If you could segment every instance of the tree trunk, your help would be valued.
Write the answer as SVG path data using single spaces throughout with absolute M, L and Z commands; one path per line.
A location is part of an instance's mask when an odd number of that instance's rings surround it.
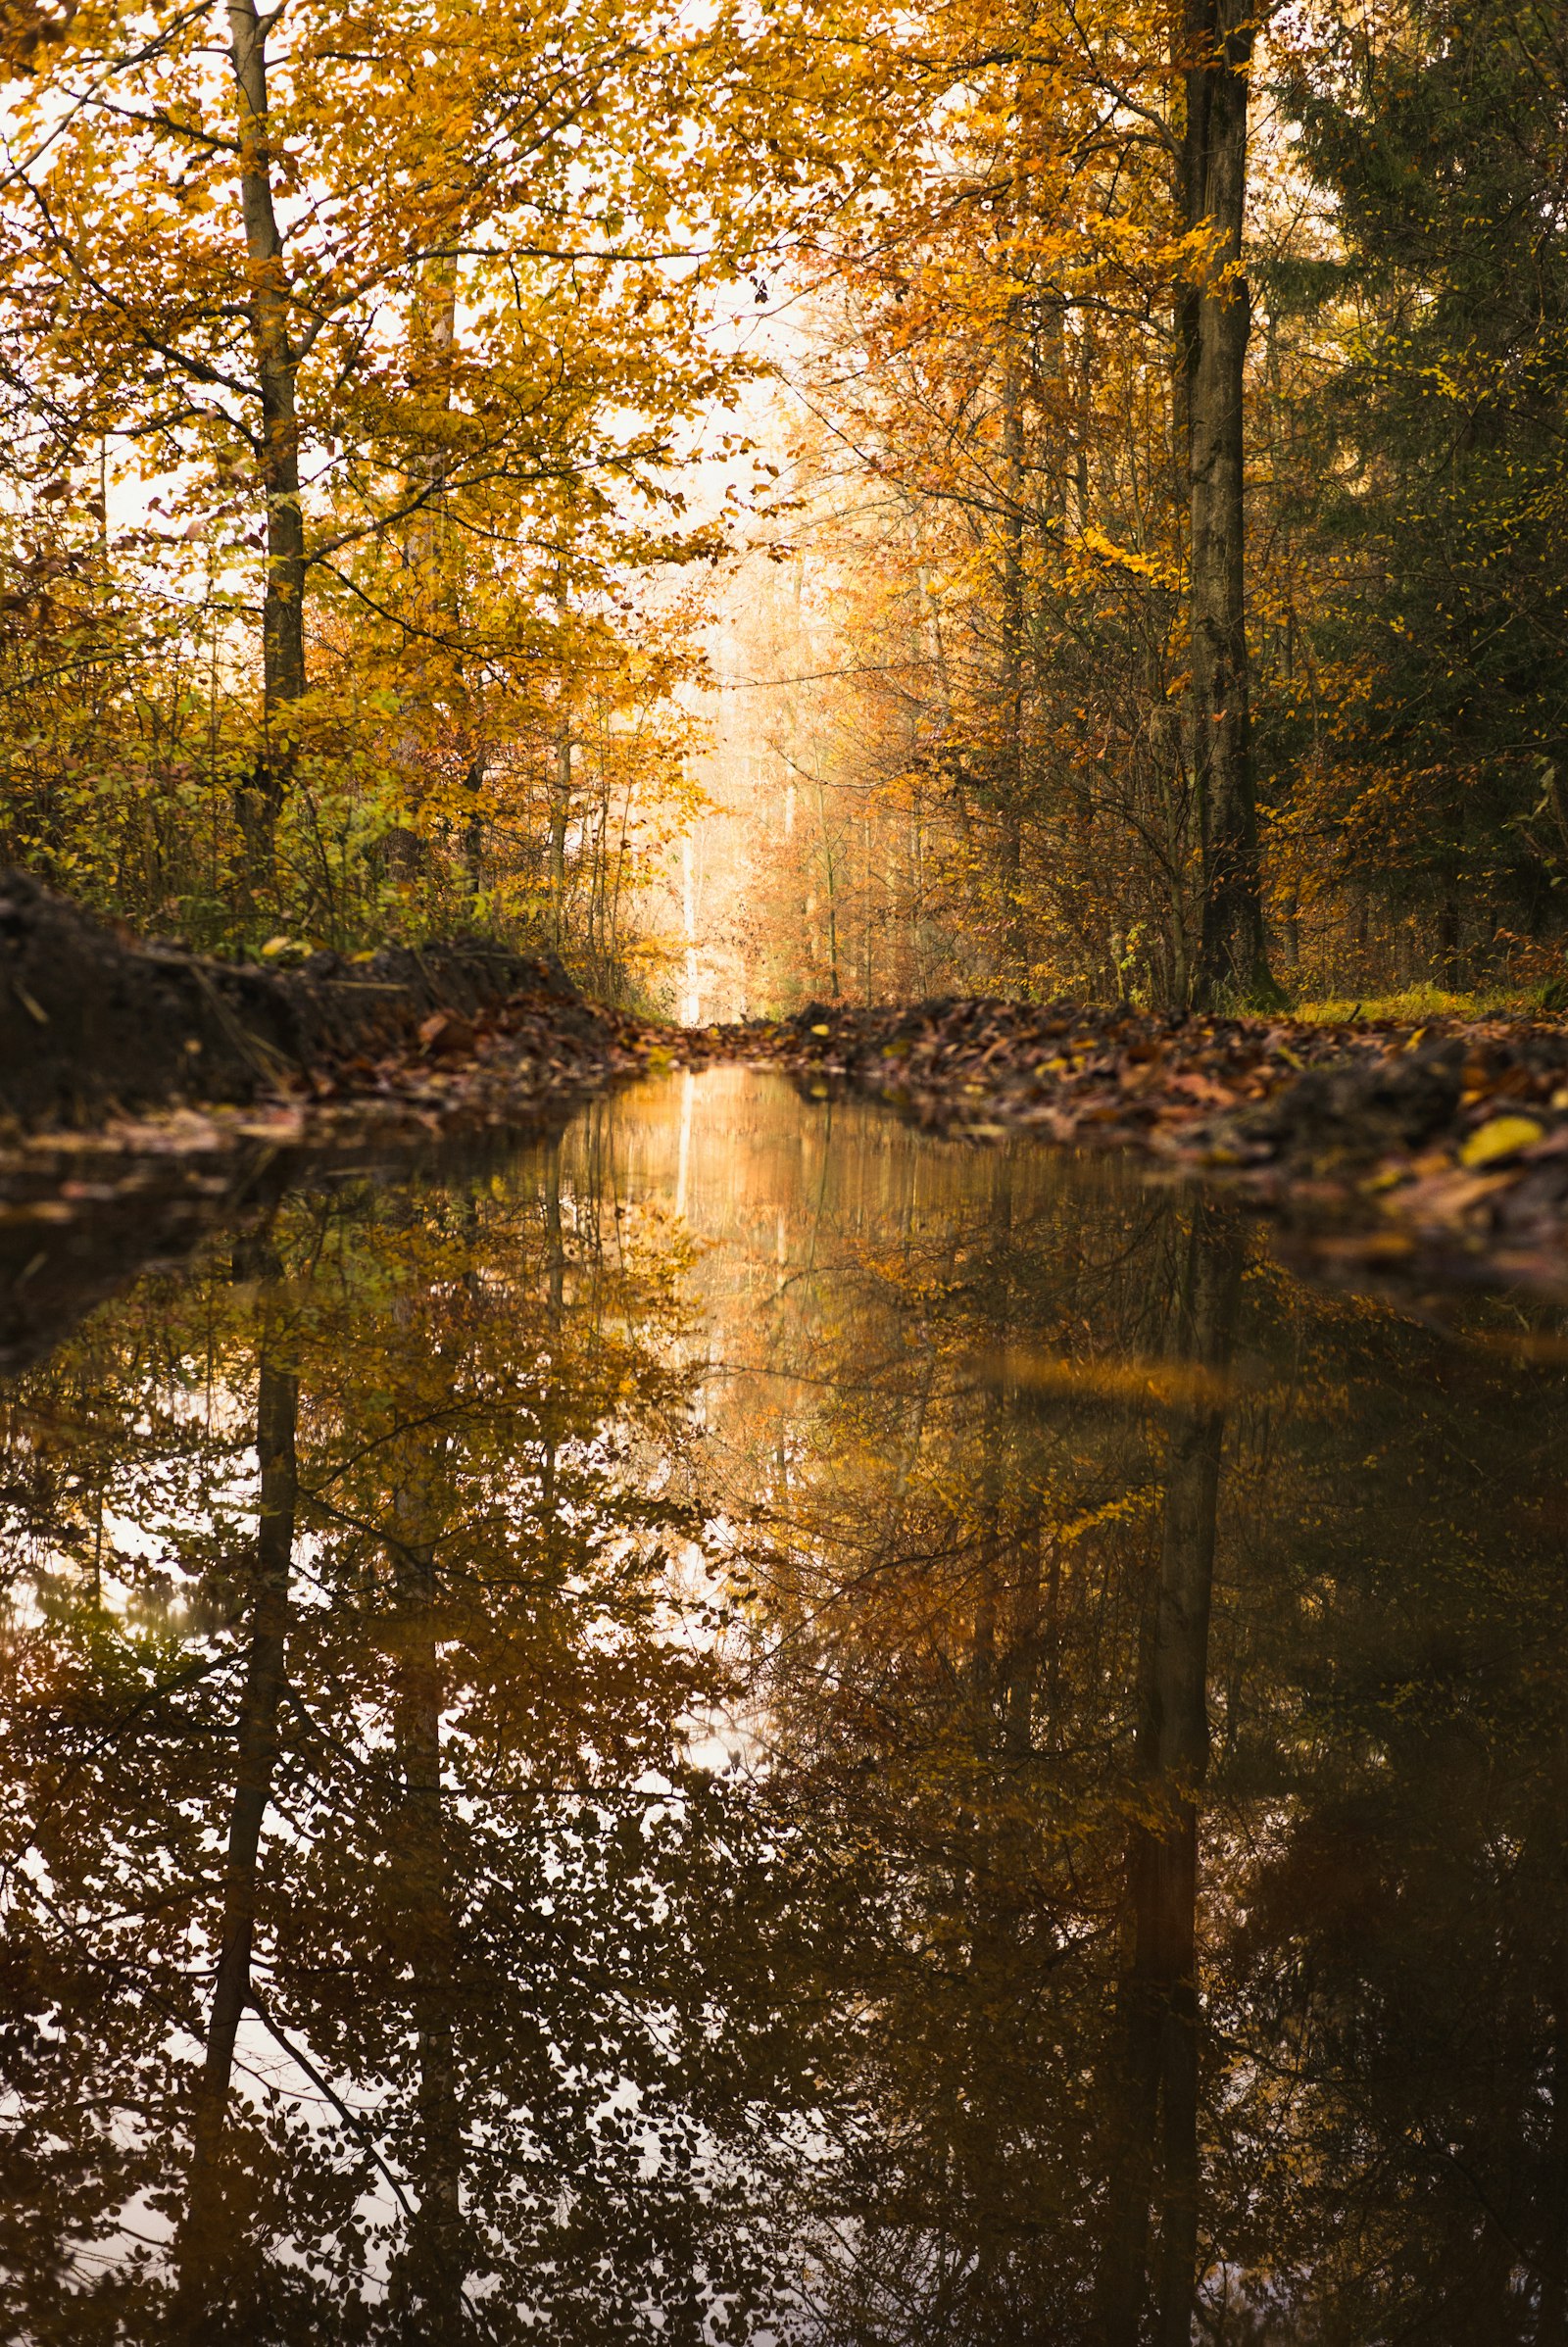
M 839 964 L 838 914 L 835 862 L 827 816 L 824 787 L 819 774 L 815 779 L 827 902 L 830 999 L 836 1002 L 842 997 Z
M 410 533 L 410 553 L 416 573 L 418 618 L 433 639 L 445 633 L 452 663 L 450 682 L 467 743 L 461 836 L 465 888 L 470 908 L 477 909 L 483 896 L 485 789 L 488 763 L 481 709 L 475 709 L 462 650 L 463 612 L 457 570 L 452 559 L 450 511 L 442 494 L 453 462 L 450 446 L 444 436 L 410 465 L 410 489 L 425 493 Z M 421 362 L 429 374 L 433 404 L 444 417 L 452 413 L 459 284 L 456 262 L 444 258 L 428 265 L 422 281 L 417 322 Z M 418 700 L 428 707 L 431 691 L 427 660 L 416 663 Z M 410 815 L 416 815 L 424 792 L 416 769 L 410 796 Z M 424 745 L 415 742 L 415 763 Z
M 472 750 L 466 775 L 467 813 L 464 828 L 464 862 L 466 891 L 470 906 L 475 909 L 480 905 L 484 887 L 484 795 L 487 765 L 487 751 L 481 739 Z
M 1129 1943 L 1119 1992 L 1114 2104 L 1116 2125 L 1099 2287 L 1097 2333 L 1103 2347 L 1134 2347 L 1144 2334 L 1152 2220 L 1158 2203 L 1159 2248 L 1154 2273 L 1154 2336 L 1162 2347 L 1188 2347 L 1195 2297 L 1199 2180 L 1197 2138 L 1200 2019 L 1195 1971 L 1199 1797 L 1208 1763 L 1206 1686 L 1209 1618 L 1225 1412 L 1210 1383 L 1230 1361 L 1246 1240 L 1235 1218 L 1202 1201 L 1193 1209 L 1174 1355 L 1194 1370 L 1191 1397 L 1178 1408 L 1170 1432 L 1158 1575 L 1146 1618 L 1140 1667 L 1140 1711 L 1134 1811 L 1127 1851 Z
M 282 242 L 274 211 L 268 128 L 266 35 L 271 21 L 259 19 L 254 0 L 228 0 L 230 59 L 239 96 L 241 203 L 250 279 L 249 321 L 262 408 L 260 463 L 266 505 L 267 542 L 263 619 L 264 719 L 262 744 L 252 776 L 240 793 L 238 808 L 250 885 L 265 886 L 272 875 L 276 825 L 288 793 L 296 751 L 291 712 L 306 691 L 304 610 L 306 565 L 296 405 L 297 358 L 288 329 L 287 282 Z
M 569 715 L 564 715 L 556 746 L 556 758 L 550 804 L 549 875 L 555 943 L 559 947 L 564 940 L 566 879 L 566 841 L 572 787 L 572 750 Z
M 1243 398 L 1250 305 L 1242 261 L 1250 72 L 1256 18 L 1237 0 L 1186 0 L 1179 61 L 1185 70 L 1186 121 L 1182 157 L 1182 194 L 1186 227 L 1206 234 L 1206 249 L 1182 299 L 1178 320 L 1185 364 L 1190 502 L 1190 752 L 1202 856 L 1203 908 L 1197 990 L 1206 1002 L 1222 996 L 1248 1003 L 1279 999 L 1266 958 L 1250 741 L 1244 566 L 1245 491 Z
M 1008 317 L 1003 379 L 1003 411 L 1006 494 L 1004 513 L 1002 629 L 1003 701 L 1001 878 L 1004 896 L 1003 935 L 1008 981 L 1022 999 L 1029 989 L 1029 952 L 1023 900 L 1022 824 L 1026 781 L 1025 719 L 1026 582 L 1024 537 L 1025 467 L 1022 385 L 1018 349 L 1018 319 Z

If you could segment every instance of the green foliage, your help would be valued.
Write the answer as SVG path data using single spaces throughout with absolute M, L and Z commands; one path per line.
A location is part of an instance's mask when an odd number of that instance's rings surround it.
M 1520 940 L 1561 937 L 1568 836 L 1558 769 L 1568 734 L 1568 220 L 1561 198 L 1568 162 L 1568 50 L 1556 20 L 1515 0 L 1418 0 L 1417 6 L 1341 20 L 1320 49 L 1296 56 L 1285 93 L 1301 130 L 1300 159 L 1331 205 L 1336 256 L 1273 273 L 1271 294 L 1329 342 L 1332 368 L 1296 409 L 1319 487 L 1302 552 L 1317 583 L 1308 660 L 1275 683 L 1270 748 L 1287 840 L 1391 913 L 1414 912 L 1447 986 L 1497 963 L 1499 929 Z

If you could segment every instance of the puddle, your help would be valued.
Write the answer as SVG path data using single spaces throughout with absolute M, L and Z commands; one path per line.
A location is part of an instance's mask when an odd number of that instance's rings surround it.
M 1561 2336 L 1568 2264 L 1568 1397 L 1563 1314 L 1494 1296 L 1435 1310 L 1314 1288 L 1274 1257 L 1266 1225 L 1106 1159 L 926 1138 L 868 1105 L 804 1101 L 776 1076 L 720 1068 L 592 1102 L 561 1136 L 467 1162 L 274 1181 L 243 1219 L 59 1324 L 56 1348 L 0 1387 L 0 1527 L 5 1558 L 0 2328 L 27 2340 L 905 2342 L 1543 2340 Z

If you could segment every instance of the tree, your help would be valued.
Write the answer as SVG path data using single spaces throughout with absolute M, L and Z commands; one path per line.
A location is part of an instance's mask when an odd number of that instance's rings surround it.
M 1270 749 L 1325 951 L 1334 952 L 1333 899 L 1349 900 L 1361 937 L 1350 949 L 1367 978 L 1393 955 L 1452 985 L 1496 969 L 1515 952 L 1525 973 L 1548 977 L 1556 963 L 1564 850 L 1558 792 L 1564 723 L 1564 416 L 1568 393 L 1568 247 L 1558 196 L 1568 62 L 1556 23 L 1501 3 L 1473 12 L 1425 5 L 1336 24 L 1283 56 L 1279 77 L 1329 221 L 1271 267 L 1271 296 L 1293 346 L 1311 354 L 1305 399 L 1284 403 L 1314 489 L 1288 517 L 1308 586 L 1293 667 L 1271 690 Z M 1369 907 L 1389 940 L 1366 936 Z
M 1203 1000 L 1218 994 L 1249 1003 L 1280 1000 L 1267 964 L 1251 755 L 1245 553 L 1246 492 L 1244 408 L 1250 302 L 1242 253 L 1247 188 L 1247 137 L 1250 65 L 1257 21 L 1243 0 L 1186 0 L 1176 59 L 1185 83 L 1180 171 L 1183 221 L 1191 243 L 1191 278 L 1181 293 L 1178 320 L 1183 363 L 1190 503 L 1188 613 L 1192 677 L 1186 716 L 1204 864 L 1198 990 Z
M 1242 256 L 1251 20 L 1166 22 L 1131 8 L 1000 20 L 983 8 L 936 9 L 883 37 L 889 88 L 921 93 L 895 227 L 842 232 L 840 269 L 817 298 L 819 357 L 807 387 L 812 421 L 797 440 L 798 541 L 830 582 L 848 682 L 820 698 L 864 778 L 866 723 L 876 746 L 874 794 L 896 833 L 916 798 L 932 838 L 947 949 L 969 984 L 1026 993 L 1060 986 L 1124 993 L 1132 981 L 1164 1002 L 1270 998 L 1248 713 L 1243 406 L 1249 312 Z
M 696 411 L 721 412 L 745 367 L 705 332 L 711 286 L 738 264 L 712 245 L 724 191 L 704 195 L 714 155 L 686 152 L 695 90 L 709 86 L 721 113 L 734 75 L 723 24 L 689 39 L 617 0 L 573 17 L 570 35 L 525 12 L 476 17 L 434 0 L 373 33 L 350 6 L 264 17 L 240 0 L 225 14 L 227 75 L 214 74 L 207 9 L 172 10 L 129 34 L 113 11 L 79 9 L 20 100 L 0 293 L 11 337 L 11 469 L 33 498 L 77 500 L 89 465 L 104 547 L 68 556 L 96 644 L 53 634 L 43 678 L 112 669 L 103 627 L 109 555 L 135 551 L 136 532 L 109 541 L 102 509 L 106 445 L 157 481 L 153 588 L 174 603 L 205 600 L 212 638 L 211 702 L 250 654 L 233 621 L 259 609 L 260 695 L 248 745 L 223 726 L 234 803 L 215 860 L 234 858 L 257 922 L 277 920 L 279 826 L 292 819 L 293 880 L 368 798 L 371 839 L 427 795 L 387 754 L 391 696 L 423 732 L 431 705 L 469 706 L 468 733 L 486 670 L 539 658 L 546 546 L 573 513 L 572 584 L 604 633 L 636 571 L 713 551 L 714 531 L 686 523 L 678 478 Z M 391 664 L 340 677 L 324 660 L 337 613 L 380 627 Z M 56 793 L 29 844 L 70 862 L 82 852 Z M 470 814 L 482 815 L 483 759 L 469 754 Z

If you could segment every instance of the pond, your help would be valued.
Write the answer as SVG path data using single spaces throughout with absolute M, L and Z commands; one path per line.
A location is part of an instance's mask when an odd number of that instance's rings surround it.
M 995 2342 L 1560 2341 L 1568 2320 L 1568 1354 L 1559 1314 L 1507 1297 L 1382 1298 L 1315 1286 L 1278 1258 L 1265 1223 L 1110 1160 L 924 1137 L 870 1106 L 802 1099 L 779 1077 L 733 1069 L 655 1080 L 587 1107 L 562 1135 L 407 1172 L 303 1170 L 267 1210 L 129 1281 L 0 1390 L 5 1560 L 0 2332 L 19 2341 Z

